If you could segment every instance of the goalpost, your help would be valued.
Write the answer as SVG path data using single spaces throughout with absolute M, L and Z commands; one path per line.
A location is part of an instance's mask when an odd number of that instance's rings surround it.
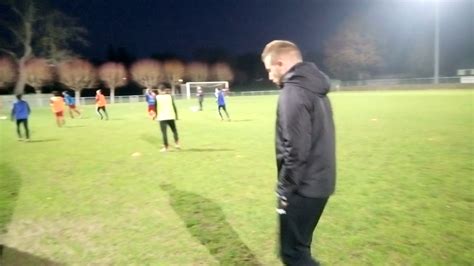
M 197 87 L 201 87 L 204 93 L 214 93 L 215 88 L 220 88 L 229 89 L 229 82 L 227 81 L 208 81 L 206 82 L 186 82 L 186 98 L 189 99 L 191 98 L 191 94 L 193 93 L 197 93 Z

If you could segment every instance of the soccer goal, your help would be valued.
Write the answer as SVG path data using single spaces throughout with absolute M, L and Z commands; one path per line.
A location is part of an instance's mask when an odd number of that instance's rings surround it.
M 186 82 L 186 98 L 189 99 L 191 98 L 191 95 L 197 93 L 197 88 L 201 86 L 201 88 L 205 94 L 213 94 L 216 88 L 221 88 L 228 89 L 229 87 L 229 82 L 227 81 L 209 81 L 205 82 Z

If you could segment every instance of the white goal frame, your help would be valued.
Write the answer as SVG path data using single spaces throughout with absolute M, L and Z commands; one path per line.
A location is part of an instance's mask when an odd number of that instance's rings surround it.
M 224 84 L 225 88 L 225 89 L 229 89 L 229 82 L 227 81 L 208 81 L 204 82 L 186 82 L 186 97 L 187 99 L 191 99 L 191 85 L 200 85 L 211 84 L 215 84 L 219 83 Z

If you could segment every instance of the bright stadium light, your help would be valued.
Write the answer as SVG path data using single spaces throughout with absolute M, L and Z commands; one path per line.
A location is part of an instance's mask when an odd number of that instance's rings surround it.
M 433 43 L 434 51 L 434 60 L 433 65 L 434 63 L 433 71 L 434 69 L 433 76 L 433 83 L 435 84 L 439 84 L 439 44 L 440 36 L 439 15 L 439 4 L 440 0 L 418 0 L 421 2 L 434 2 L 434 33 L 434 45 Z
M 434 84 L 438 84 L 439 82 L 439 39 L 440 35 L 439 18 L 439 0 L 434 0 L 435 10 L 435 19 L 434 48 Z

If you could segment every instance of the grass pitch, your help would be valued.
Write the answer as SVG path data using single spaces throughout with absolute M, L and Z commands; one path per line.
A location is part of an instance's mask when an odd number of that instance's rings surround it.
M 147 117 L 145 103 L 108 105 L 110 121 L 98 121 L 92 106 L 83 106 L 83 119 L 67 119 L 65 128 L 57 128 L 50 109 L 34 109 L 30 119 L 32 141 L 27 143 L 17 141 L 13 122 L 0 119 L 0 242 L 3 246 L 0 264 L 37 265 L 41 264 L 154 265 L 278 265 L 276 238 L 277 228 L 274 191 L 276 176 L 274 152 L 274 128 L 276 96 L 229 97 L 227 106 L 232 122 L 221 122 L 213 99 L 205 99 L 203 112 L 192 112 L 195 101 L 177 101 L 180 119 L 177 123 L 183 149 L 164 153 L 158 152 L 162 144 L 158 125 Z M 473 212 L 474 190 L 474 90 L 437 91 L 372 92 L 331 93 L 337 132 L 337 157 L 338 173 L 336 194 L 331 198 L 319 224 L 312 252 L 326 265 L 470 265 L 474 260 Z

